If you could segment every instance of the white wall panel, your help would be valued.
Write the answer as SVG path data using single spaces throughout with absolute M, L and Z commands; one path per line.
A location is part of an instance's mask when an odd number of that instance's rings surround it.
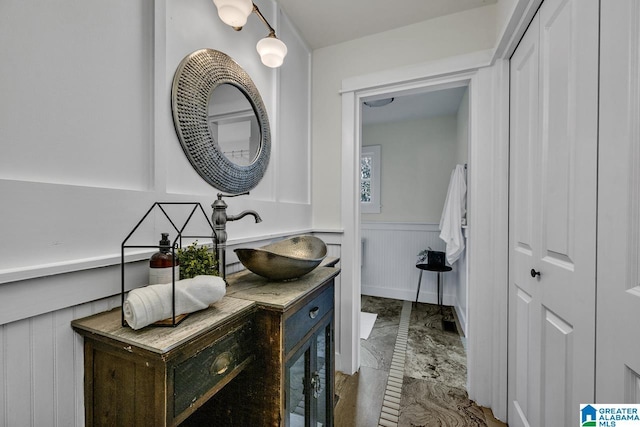
M 150 183 L 152 144 L 151 123 L 152 111 L 152 93 L 153 13 L 153 0 L 95 2 L 47 1 L 32 0 L 28 2 L 8 0 L 0 3 L 0 55 L 3 59 L 0 69 L 0 91 L 4 100 L 0 105 L 0 139 L 3 153 L 0 157 L 0 179 L 8 179 L 130 189 L 147 189 Z
M 3 351 L 6 364 L 3 368 L 5 376 L 2 381 L 5 391 L 5 413 L 6 426 L 32 425 L 31 420 L 33 412 L 33 402 L 31 393 L 33 377 L 32 367 L 31 330 L 30 319 L 8 327 L 3 325 L 5 339 Z
M 270 120 L 272 139 L 278 132 L 274 119 L 277 114 L 277 71 L 263 65 L 255 48 L 257 41 L 266 36 L 266 27 L 254 14 L 250 15 L 246 25 L 239 33 L 219 20 L 214 4 L 209 0 L 194 0 L 187 3 L 180 0 L 167 0 L 166 87 L 170 89 L 177 66 L 189 54 L 199 49 L 208 48 L 218 50 L 230 56 L 247 72 L 258 89 L 265 105 Z M 188 195 L 193 194 L 214 196 L 219 191 L 202 180 L 189 163 L 172 128 L 172 134 L 167 138 L 166 157 L 163 161 L 163 167 L 166 167 L 167 191 L 171 193 Z M 271 162 L 262 180 L 251 192 L 251 199 L 274 200 L 274 185 L 275 169 Z M 267 0 L 256 2 L 265 16 L 278 29 L 274 19 L 275 11 L 273 2 Z M 172 118 L 169 111 L 165 120 L 172 124 Z M 168 102 L 169 98 L 162 100 Z
M 70 324 L 74 317 L 74 309 L 66 309 L 52 313 L 53 321 L 53 334 L 52 338 L 54 345 L 53 355 L 54 363 L 53 377 L 54 385 L 53 395 L 55 411 L 55 415 L 52 419 L 56 425 L 62 426 L 65 420 L 76 419 L 84 415 L 84 406 L 76 404 L 84 401 L 83 396 L 76 393 L 71 393 L 70 390 L 75 390 L 77 386 L 83 384 L 83 370 L 76 371 L 76 365 L 83 361 L 83 357 L 76 357 L 76 351 L 82 351 L 82 341 L 79 336 L 69 333 Z
M 26 317 L 0 326 L 0 427 L 25 426 L 84 426 L 84 370 L 83 340 L 70 326 L 71 321 L 120 306 L 120 293 L 114 296 L 45 313 Z M 237 261 L 232 251 L 234 247 L 258 247 L 285 237 L 275 236 L 271 239 L 230 245 L 229 251 L 231 266 L 228 272 L 238 271 L 243 268 Z M 340 258 L 340 233 L 320 233 L 316 234 L 328 244 L 328 256 Z M 337 309 L 335 338 L 337 355 L 340 351 L 339 313 Z M 74 283 L 73 276 L 82 277 L 82 273 L 67 275 L 68 281 Z M 86 287 L 96 286 L 103 287 L 102 283 L 85 282 Z M 73 291 L 59 290 L 63 297 Z M 336 279 L 336 290 L 340 285 L 340 275 Z M 43 289 L 41 295 L 48 295 Z M 337 298 L 336 307 L 341 303 Z M 29 305 L 25 298 L 24 305 Z
M 438 224 L 384 223 L 362 223 L 361 229 L 363 242 L 362 267 L 362 283 L 361 290 L 362 294 L 405 300 L 415 301 L 420 270 L 415 266 L 418 252 L 429 247 L 434 250 L 445 251 L 445 244 L 439 237 Z M 443 304 L 448 305 L 457 305 L 456 295 L 457 291 L 457 276 L 458 263 L 454 263 L 452 272 L 442 273 L 443 295 Z M 437 273 L 424 271 L 421 284 L 419 302 L 437 303 Z
M 463 230 L 465 237 L 465 249 L 456 263 L 456 268 L 451 271 L 449 279 L 452 282 L 456 284 L 455 291 L 455 308 L 463 330 L 462 333 L 467 334 L 466 328 L 468 316 L 468 281 L 469 279 L 467 258 L 469 242 L 467 235 L 468 228 Z
M 50 85 L 36 81 L 41 97 L 17 89 L 24 78 L 17 67 L 2 66 L 0 82 L 4 100 L 0 116 L 0 139 L 4 153 L 0 160 L 1 232 L 7 243 L 0 248 L 0 283 L 89 268 L 117 264 L 121 241 L 154 201 L 199 201 L 208 212 L 218 190 L 205 183 L 192 168 L 181 149 L 173 128 L 169 97 L 174 70 L 185 55 L 204 46 L 227 52 L 245 68 L 259 88 L 271 117 L 276 116 L 279 81 L 278 72 L 262 65 L 254 45 L 264 35 L 265 27 L 252 15 L 243 31 L 237 32 L 223 24 L 217 16 L 215 7 L 209 0 L 119 1 L 106 4 L 88 3 L 77 9 L 74 1 L 66 0 L 55 6 L 36 0 L 25 2 L 3 2 L 0 6 L 2 28 L 0 50 L 15 63 L 25 64 L 25 75 L 52 69 L 56 72 L 83 75 L 73 81 L 82 93 L 67 84 L 65 96 L 56 98 L 82 108 L 88 116 L 99 116 L 99 123 L 110 132 L 98 128 L 95 135 L 77 133 L 73 140 L 62 138 L 64 144 L 57 144 L 51 137 L 69 130 L 65 105 L 50 106 L 43 99 L 56 92 L 60 81 Z M 292 190 L 289 198 L 306 202 L 280 204 L 275 201 L 275 165 L 270 165 L 264 179 L 250 196 L 233 199 L 228 213 L 236 214 L 246 209 L 256 209 L 265 221 L 258 227 L 245 220 L 229 224 L 230 239 L 272 235 L 309 229 L 311 218 L 307 183 L 303 193 Z M 309 159 L 297 163 L 286 183 L 309 182 Z M 41 39 L 64 50 L 79 44 L 85 48 L 49 59 L 51 52 L 38 50 Z M 259 3 L 261 10 L 276 25 L 278 12 L 275 2 L 264 0 Z M 26 113 L 33 105 L 52 126 L 34 125 Z M 65 27 L 76 30 L 72 35 L 50 22 L 42 23 L 42 31 L 32 26 L 44 19 L 65 20 Z M 291 98 L 289 109 L 308 111 L 308 99 Z M 280 126 L 308 130 L 308 112 L 304 114 L 306 121 L 286 121 Z M 294 65 L 298 56 L 309 59 L 304 46 L 294 44 L 291 59 Z M 36 151 L 45 159 L 45 164 L 22 164 L 33 160 Z M 92 84 L 99 85 L 99 93 L 87 100 Z M 35 131 L 46 133 L 48 138 L 28 136 Z M 110 47 L 92 45 L 97 37 Z M 117 50 L 123 37 L 131 44 Z M 155 240 L 161 230 L 151 230 L 151 241 Z M 117 66 L 127 68 L 128 75 L 113 69 Z M 127 133 L 126 138 L 116 137 L 109 132 Z M 74 119 L 74 126 L 92 127 Z M 31 169 L 45 176 L 27 176 Z M 271 122 L 273 135 L 278 133 L 276 123 Z M 12 143 L 14 135 L 27 140 Z M 296 40 L 294 28 L 288 28 L 292 39 Z M 110 101 L 113 96 L 121 97 L 116 105 Z M 50 60 L 43 68 L 42 57 Z
M 640 376 L 634 371 L 627 366 L 625 370 L 626 381 L 625 388 L 625 402 L 640 404 Z
M 155 200 L 154 193 L 16 181 L 0 180 L 0 192 L 2 199 L 0 206 L 0 232 L 3 237 L 4 244 L 0 246 L 0 283 L 26 277 L 29 273 L 20 270 L 38 268 L 56 263 L 80 262 L 89 258 L 119 254 L 121 242 Z
M 119 295 L 107 299 L 70 308 L 10 323 L 0 326 L 0 382 L 2 391 L 0 405 L 0 426 L 84 426 L 83 387 L 83 341 L 71 328 L 70 323 L 72 319 L 82 317 L 106 310 L 118 305 L 120 301 Z
M 287 44 L 289 52 L 282 67 L 278 71 L 261 65 L 255 47 L 256 42 L 265 36 L 265 28 L 256 16 L 251 15 L 242 31 L 236 32 L 221 22 L 209 0 L 196 0 L 186 7 L 179 0 L 167 0 L 167 85 L 171 84 L 176 67 L 185 56 L 198 49 L 209 48 L 219 50 L 229 55 L 246 70 L 260 92 L 269 115 L 272 147 L 271 160 L 264 177 L 247 199 L 253 200 L 308 204 L 310 200 L 310 147 L 309 133 L 310 52 L 285 17 L 277 13 L 272 1 L 257 2 L 261 11 L 274 26 L 278 35 Z M 192 194 L 213 196 L 219 191 L 204 182 L 193 169 L 184 155 L 176 136 L 170 134 L 166 144 L 166 159 L 160 167 L 166 167 L 167 191 L 173 194 Z M 293 219 L 299 222 L 306 216 L 296 215 Z
M 47 316 L 41 316 L 31 319 L 30 350 L 32 354 L 32 384 L 34 392 L 33 411 L 33 424 L 40 426 L 51 425 L 54 418 L 55 406 L 55 395 L 54 381 L 55 383 L 54 366 L 56 360 L 54 356 L 55 343 L 54 338 L 54 316 L 51 315 Z
M 279 96 L 278 122 L 284 125 L 278 127 L 279 131 L 276 138 L 273 142 L 276 156 L 278 191 L 278 200 L 283 202 L 304 203 L 310 203 L 310 143 L 310 112 L 311 62 L 309 50 L 304 43 L 297 35 L 295 29 L 284 15 L 279 21 L 280 25 L 278 36 L 287 44 L 288 52 L 285 62 L 279 70 L 280 83 Z

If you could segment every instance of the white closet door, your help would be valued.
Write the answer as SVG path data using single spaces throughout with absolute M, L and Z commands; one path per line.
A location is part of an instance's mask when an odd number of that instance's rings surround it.
M 541 426 L 578 425 L 579 403 L 594 402 L 595 328 L 596 181 L 597 169 L 598 0 L 545 0 L 511 60 L 511 123 L 509 341 L 509 426 Z
M 640 3 L 636 0 L 603 0 L 601 8 L 600 124 L 599 165 L 598 264 L 598 318 L 596 372 L 596 400 L 602 403 L 640 403 L 640 339 L 637 334 L 640 323 L 640 73 Z
M 539 350 L 540 334 L 539 316 L 540 296 L 537 282 L 531 278 L 529 271 L 537 262 L 537 249 L 540 224 L 539 203 L 539 177 L 541 154 L 539 139 L 538 95 L 539 87 L 539 18 L 537 14 L 513 55 L 510 65 L 510 215 L 509 340 L 509 381 L 508 385 L 509 403 L 509 425 L 538 425 L 540 413 L 540 354 Z

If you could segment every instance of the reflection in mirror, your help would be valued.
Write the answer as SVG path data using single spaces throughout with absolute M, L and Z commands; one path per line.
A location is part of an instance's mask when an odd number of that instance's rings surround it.
M 230 84 L 221 84 L 214 89 L 208 104 L 208 122 L 213 139 L 218 145 L 223 155 L 234 164 L 241 166 L 248 166 L 255 160 L 259 150 L 261 139 L 260 127 L 253 107 L 245 94 L 237 86 Z

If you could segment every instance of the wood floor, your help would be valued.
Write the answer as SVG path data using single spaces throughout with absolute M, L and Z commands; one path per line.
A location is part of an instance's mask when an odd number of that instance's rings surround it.
M 445 427 L 472 426 L 504 427 L 507 425 L 495 419 L 489 409 L 477 406 L 466 396 L 466 356 L 459 337 L 456 333 L 443 332 L 441 325 L 442 315 L 436 306 L 427 304 L 409 305 L 410 321 L 410 331 L 403 330 L 400 320 L 403 309 L 403 301 L 362 296 L 362 311 L 378 314 L 373 330 L 367 340 L 361 340 L 361 369 L 351 377 L 337 371 L 335 384 L 337 403 L 335 409 L 334 423 L 336 427 L 362 427 L 385 426 L 419 427 L 441 426 Z M 391 381 L 399 381 L 393 370 L 398 368 L 398 347 L 406 341 L 406 358 L 403 352 L 404 372 L 400 379 L 401 394 L 389 393 Z M 427 343 L 432 349 L 419 348 L 417 343 Z

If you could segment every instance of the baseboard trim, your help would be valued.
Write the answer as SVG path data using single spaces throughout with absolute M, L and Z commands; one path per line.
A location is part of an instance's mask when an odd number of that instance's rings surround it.
M 457 316 L 460 323 L 460 326 L 462 330 L 462 334 L 467 337 L 467 321 L 466 314 L 462 309 L 458 303 L 457 302 L 454 306 L 455 311 Z
M 370 296 L 387 298 L 408 301 L 415 301 L 416 297 L 416 290 L 409 290 L 393 289 L 381 287 L 369 286 L 363 284 L 361 287 L 361 294 Z M 421 289 L 418 302 L 434 304 L 437 304 L 437 292 L 430 291 Z M 449 295 L 445 294 L 443 297 L 443 305 L 455 306 L 457 301 L 455 295 Z

